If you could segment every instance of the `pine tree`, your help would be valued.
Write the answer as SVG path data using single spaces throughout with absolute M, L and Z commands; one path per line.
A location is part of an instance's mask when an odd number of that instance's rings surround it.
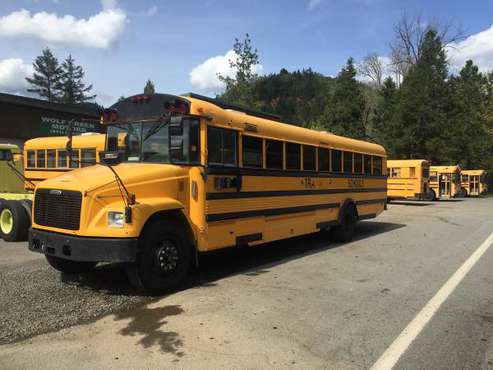
M 446 132 L 448 144 L 446 153 L 448 158 L 453 163 L 458 163 L 465 168 L 470 168 L 477 167 L 489 156 L 488 149 L 491 148 L 492 137 L 488 132 L 485 118 L 488 107 L 488 81 L 487 77 L 480 73 L 478 67 L 469 59 L 458 75 L 450 78 L 449 82 L 451 93 L 451 101 L 449 111 L 448 128 Z
M 387 150 L 387 155 L 391 158 L 396 158 L 395 138 L 400 136 L 402 133 L 395 121 L 395 113 L 398 100 L 398 92 L 396 84 L 392 78 L 387 77 L 384 81 L 380 90 L 379 91 L 379 102 L 378 102 L 374 118 L 374 135 L 373 139 L 384 146 Z
M 97 95 L 87 95 L 92 89 L 92 85 L 86 86 L 83 80 L 84 76 L 84 72 L 81 66 L 75 64 L 75 62 L 71 55 L 69 55 L 62 64 L 61 68 L 62 70 L 59 88 L 62 102 L 70 104 L 82 103 L 93 100 Z
M 41 97 L 51 102 L 58 101 L 60 97 L 57 90 L 60 83 L 61 75 L 62 72 L 58 61 L 49 48 L 45 48 L 42 52 L 42 55 L 38 56 L 33 63 L 34 72 L 32 78 L 26 76 L 26 79 L 32 87 L 27 89 L 28 92 L 36 93 Z
M 233 46 L 233 50 L 235 54 L 235 59 L 229 60 L 230 67 L 235 71 L 235 78 L 218 74 L 218 79 L 225 84 L 225 92 L 218 97 L 230 102 L 252 107 L 254 104 L 252 88 L 258 77 L 254 67 L 259 64 L 258 50 L 253 48 L 249 34 L 247 33 L 243 42 L 236 38 Z
M 335 86 L 328 100 L 324 114 L 322 123 L 329 131 L 339 135 L 362 139 L 366 136 L 365 128 L 363 122 L 365 106 L 365 101 L 360 84 L 355 78 L 357 73 L 355 68 L 353 59 L 349 58 L 345 66 L 339 73 L 335 80 Z
M 447 110 L 450 103 L 447 83 L 448 73 L 448 66 L 441 39 L 434 30 L 430 29 L 425 35 L 419 54 L 419 58 L 415 65 L 411 66 L 401 85 L 398 105 L 396 109 L 396 125 L 400 136 L 394 138 L 396 145 L 396 155 L 402 158 L 426 158 L 437 164 L 444 161 L 448 143 L 444 139 L 444 134 L 447 129 Z
M 149 79 L 148 79 L 144 88 L 144 94 L 147 95 L 151 95 L 155 94 L 155 86 L 153 82 Z

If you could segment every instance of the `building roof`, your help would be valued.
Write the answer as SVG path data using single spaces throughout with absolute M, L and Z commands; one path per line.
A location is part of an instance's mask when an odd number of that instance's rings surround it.
M 73 104 L 69 104 L 55 103 L 33 98 L 9 94 L 0 93 L 0 103 L 5 103 L 23 106 L 43 109 L 48 110 L 53 110 L 53 111 L 70 113 L 78 115 L 85 115 L 99 118 L 100 114 L 99 108 L 96 103 Z

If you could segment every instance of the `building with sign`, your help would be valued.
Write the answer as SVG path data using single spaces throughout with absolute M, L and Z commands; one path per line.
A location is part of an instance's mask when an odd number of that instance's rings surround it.
M 14 95 L 0 93 L 0 143 L 9 143 L 18 145 L 22 147 L 24 142 L 29 139 L 37 137 L 54 136 L 62 136 L 67 134 L 68 122 L 73 120 L 73 135 L 89 132 L 103 132 L 103 128 L 99 123 L 100 113 L 97 105 L 93 104 L 70 105 L 68 104 L 52 103 L 47 101 Z

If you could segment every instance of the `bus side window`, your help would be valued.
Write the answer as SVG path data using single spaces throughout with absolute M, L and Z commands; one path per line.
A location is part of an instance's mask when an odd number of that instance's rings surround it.
M 329 171 L 329 150 L 325 148 L 319 148 L 318 153 L 319 151 L 318 162 L 318 171 L 322 172 L 326 172 Z
M 345 152 L 343 153 L 344 163 L 344 172 L 347 173 L 352 173 L 353 171 L 353 153 L 349 152 Z
M 95 164 L 96 162 L 96 149 L 94 148 L 91 148 L 87 149 L 82 149 L 81 152 L 81 156 L 82 158 L 81 163 L 81 167 L 87 167 Z
M 364 154 L 364 173 L 366 174 L 370 174 L 372 173 L 371 164 L 371 157 L 372 156 Z
M 401 169 L 399 168 L 391 168 L 390 175 L 390 177 L 397 178 L 401 177 Z
M 48 150 L 47 151 L 47 168 L 55 168 L 56 166 L 56 150 L 54 149 L 50 149 Z
M 72 151 L 72 155 L 70 161 L 70 168 L 79 168 L 80 157 L 80 153 L 79 149 L 73 149 Z
M 303 145 L 303 170 L 306 171 L 316 171 L 316 148 L 312 146 L 309 146 Z
M 266 140 L 266 162 L 267 168 L 272 169 L 283 169 L 283 144 L 281 141 L 273 140 Z
M 286 143 L 286 169 L 289 170 L 300 170 L 301 168 L 301 145 L 299 144 L 290 143 Z
M 243 160 L 243 166 L 248 167 L 263 168 L 263 146 L 262 139 L 257 137 L 242 135 Z
M 354 153 L 354 173 L 358 173 L 359 174 L 363 173 L 363 155 L 358 153 Z
M 207 137 L 208 157 L 208 163 L 218 165 L 237 166 L 237 134 L 235 131 L 231 130 L 214 127 L 208 127 Z
M 382 159 L 381 157 L 373 156 L 373 174 L 376 175 L 381 175 L 382 173 Z
M 30 168 L 35 168 L 36 163 L 35 160 L 35 151 L 33 150 L 28 150 L 27 153 L 27 167 Z
M 58 153 L 58 160 L 57 167 L 60 168 L 67 168 L 67 154 L 66 150 L 60 150 L 59 148 Z
M 331 150 L 331 164 L 332 172 L 342 172 L 342 152 L 338 150 Z
M 416 171 L 415 167 L 410 167 L 409 170 L 409 177 L 416 177 Z
M 46 150 L 37 150 L 36 156 L 37 158 L 36 163 L 36 167 L 39 168 L 45 168 L 46 164 Z

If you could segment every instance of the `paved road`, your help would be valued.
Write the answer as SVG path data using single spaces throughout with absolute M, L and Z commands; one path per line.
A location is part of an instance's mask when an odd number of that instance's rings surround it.
M 51 317 L 70 318 L 60 304 L 60 294 L 64 293 L 68 307 L 77 307 L 79 291 L 88 292 L 81 303 L 85 309 L 94 304 L 123 298 L 124 306 L 121 310 L 111 303 L 107 308 L 96 313 L 97 320 L 87 323 L 87 317 L 82 318 L 83 324 L 57 330 L 74 322 L 54 327 L 40 325 L 39 331 L 56 331 L 0 346 L 0 368 L 164 368 L 257 368 L 272 367 L 350 369 L 370 368 L 444 284 L 493 231 L 493 198 L 429 203 L 392 204 L 387 212 L 374 221 L 360 223 L 358 240 L 342 246 L 328 242 L 322 234 L 280 242 L 261 248 L 220 253 L 203 258 L 201 267 L 185 289 L 158 300 L 135 296 L 124 288 L 123 277 L 118 267 L 103 267 L 97 272 L 99 278 L 84 276 L 68 291 L 59 276 L 44 267 L 44 261 L 21 251 L 18 257 L 5 262 L 11 246 L 0 245 L 0 267 L 10 280 L 28 266 L 34 275 L 44 276 L 43 291 L 53 294 L 53 304 L 44 303 L 43 310 L 27 315 L 43 324 L 47 319 L 42 311 L 48 310 Z M 493 345 L 492 246 L 448 298 L 397 362 L 396 369 L 493 369 Z M 4 273 L 0 288 L 0 298 L 4 295 L 2 287 L 9 284 Z M 31 336 L 37 332 L 29 331 L 21 337 Z

